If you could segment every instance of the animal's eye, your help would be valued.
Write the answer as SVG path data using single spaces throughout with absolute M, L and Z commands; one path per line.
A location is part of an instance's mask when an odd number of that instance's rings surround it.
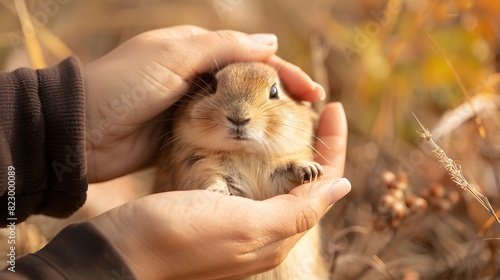
M 279 98 L 278 93 L 278 89 L 276 85 L 274 83 L 270 89 L 270 99 L 277 99 Z

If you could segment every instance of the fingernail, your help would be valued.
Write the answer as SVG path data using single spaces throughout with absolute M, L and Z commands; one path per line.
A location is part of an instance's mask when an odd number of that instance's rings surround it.
M 251 34 L 250 36 L 255 40 L 260 43 L 265 45 L 270 46 L 277 44 L 277 37 L 275 34 L 267 33 L 258 33 L 256 34 Z
M 351 185 L 348 179 L 344 178 L 342 178 L 338 180 L 332 183 L 332 184 L 329 188 L 328 192 L 329 196 L 329 205 L 331 205 L 339 200 L 349 193 L 351 189 Z
M 320 94 L 320 100 L 322 101 L 326 100 L 326 93 L 324 88 L 323 87 L 323 86 L 318 83 L 313 81 L 314 87 L 315 90 L 319 90 Z

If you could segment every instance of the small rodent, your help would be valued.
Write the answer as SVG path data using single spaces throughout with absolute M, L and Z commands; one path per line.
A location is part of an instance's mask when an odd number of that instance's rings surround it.
M 216 73 L 213 82 L 205 85 L 200 90 L 187 95 L 176 104 L 172 117 L 171 130 L 165 137 L 158 165 L 159 171 L 154 188 L 155 192 L 178 190 L 203 189 L 260 200 L 287 193 L 299 184 L 321 178 L 323 171 L 322 166 L 313 161 L 314 126 L 317 116 L 310 106 L 294 99 L 288 95 L 280 80 L 276 69 L 264 63 L 254 62 L 229 64 Z M 328 271 L 320 252 L 319 227 L 316 226 L 306 234 L 292 250 L 285 261 L 277 269 L 254 276 L 248 279 L 328 279 Z

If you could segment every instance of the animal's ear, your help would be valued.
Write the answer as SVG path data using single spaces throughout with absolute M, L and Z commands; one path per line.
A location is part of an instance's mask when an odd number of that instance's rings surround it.
M 211 94 L 216 93 L 213 89 L 212 83 L 216 81 L 215 76 L 211 73 L 205 73 L 196 76 L 192 79 L 189 87 L 186 93 L 192 95 L 196 93 Z
M 217 79 L 214 78 L 211 82 L 209 87 L 209 91 L 211 94 L 215 94 L 217 90 L 217 84 L 218 86 Z

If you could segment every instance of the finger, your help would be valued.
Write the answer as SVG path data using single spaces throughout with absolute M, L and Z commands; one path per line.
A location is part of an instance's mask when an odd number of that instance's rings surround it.
M 301 69 L 299 67 L 288 62 L 275 55 L 274 55 L 265 62 L 271 65 L 277 69 L 280 77 L 290 94 L 297 98 L 301 100 L 310 101 L 315 101 L 319 99 L 324 99 L 326 95 L 323 87 L 314 81 Z
M 275 53 L 278 47 L 277 38 L 274 34 L 256 34 L 250 35 L 240 32 L 227 30 L 221 31 L 206 31 L 198 27 L 186 26 L 171 30 L 154 31 L 144 36 L 139 35 L 138 43 L 132 44 L 126 50 L 135 52 L 138 46 L 143 46 L 142 51 L 147 51 L 146 58 L 151 57 L 151 48 L 155 53 L 154 57 L 145 62 L 151 65 L 140 74 L 145 76 L 142 80 L 152 85 L 148 89 L 148 100 L 149 111 L 140 115 L 145 119 L 150 119 L 152 115 L 156 115 L 178 100 L 188 88 L 191 80 L 197 75 L 208 72 L 231 62 L 242 61 L 263 61 Z M 196 35 L 175 39 L 167 37 L 171 35 L 180 34 L 186 30 Z M 116 63 L 111 65 L 116 68 Z
M 344 171 L 347 142 L 347 122 L 344 110 L 341 103 L 335 102 L 337 103 L 331 103 L 326 106 L 320 118 L 317 133 L 317 137 L 321 140 L 316 143 L 315 148 L 317 151 L 316 161 L 320 164 L 330 166 L 324 170 L 327 176 L 342 177 Z
M 223 67 L 222 66 L 232 62 L 257 61 L 263 61 L 275 53 L 278 47 L 277 38 L 274 34 L 256 34 L 250 35 L 235 31 L 225 30 L 207 33 L 187 38 L 187 46 L 191 49 L 183 59 L 190 65 L 191 69 L 185 69 L 190 72 L 184 73 L 177 73 L 182 76 L 186 77 L 210 71 L 215 66 Z
M 270 231 L 265 235 L 270 238 L 269 242 L 283 240 L 305 232 L 317 224 L 330 205 L 336 202 L 348 193 L 351 188 L 350 182 L 346 179 L 336 179 L 325 179 L 315 182 L 302 185 L 292 190 L 289 194 L 276 196 L 272 198 L 262 201 L 261 213 L 258 213 L 263 224 L 262 228 Z
M 159 38 L 166 39 L 177 39 L 190 37 L 199 35 L 204 34 L 210 32 L 210 31 L 204 28 L 192 25 L 182 25 L 178 26 L 157 29 L 146 32 L 146 34 Z

